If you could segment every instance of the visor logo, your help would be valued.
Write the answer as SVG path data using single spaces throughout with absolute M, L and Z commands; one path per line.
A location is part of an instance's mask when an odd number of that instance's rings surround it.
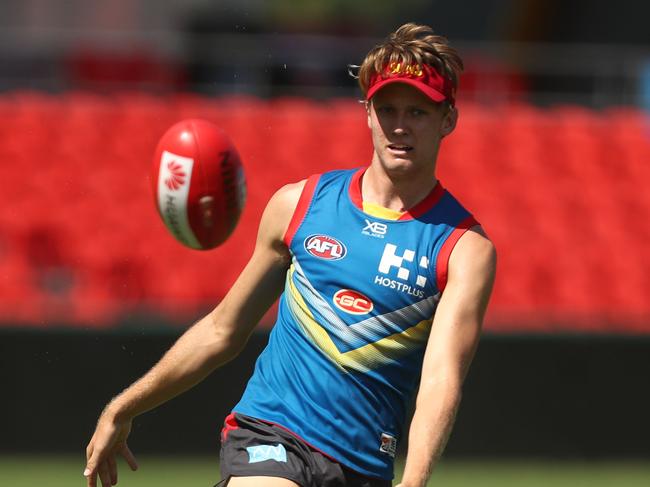
M 403 74 L 418 77 L 422 77 L 424 74 L 422 66 L 418 64 L 405 65 L 400 62 L 391 62 L 388 66 L 388 70 L 391 75 L 401 75 Z

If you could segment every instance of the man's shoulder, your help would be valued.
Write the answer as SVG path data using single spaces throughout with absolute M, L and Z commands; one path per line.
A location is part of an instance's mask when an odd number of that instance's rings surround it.
M 446 188 L 440 184 L 438 196 L 427 211 L 417 217 L 421 222 L 432 225 L 445 225 L 452 228 L 468 228 L 478 223 L 471 211 L 462 203 Z
M 454 211 L 459 212 L 463 212 L 469 215 L 471 212 L 467 209 L 466 205 L 457 198 L 448 188 L 444 188 L 441 204 L 442 202 L 448 212 Z
M 479 224 L 475 224 L 464 233 L 456 245 L 450 257 L 449 267 L 451 273 L 454 270 L 481 274 L 489 277 L 494 276 L 496 269 L 496 263 L 497 255 L 495 246 L 484 230 Z
M 278 200 L 280 203 L 289 204 L 292 202 L 297 203 L 298 200 L 308 180 L 309 179 L 303 179 L 296 182 L 288 183 L 283 186 L 278 190 L 277 190 L 272 199 Z
M 350 176 L 361 168 L 353 168 L 351 169 L 335 169 L 319 173 L 315 173 L 306 178 L 299 181 L 286 184 L 277 191 L 275 196 L 282 199 L 295 199 L 296 203 L 304 189 L 309 185 L 314 185 L 320 181 L 324 182 L 345 178 Z

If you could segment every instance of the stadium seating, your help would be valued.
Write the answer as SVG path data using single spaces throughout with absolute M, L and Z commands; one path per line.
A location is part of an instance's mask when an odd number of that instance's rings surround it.
M 40 326 L 73 323 L 83 326 L 110 326 L 131 313 L 150 312 L 182 317 L 193 316 L 215 305 L 230 287 L 252 251 L 259 218 L 268 198 L 282 185 L 327 169 L 365 165 L 372 154 L 363 107 L 351 100 L 314 101 L 290 97 L 267 101 L 246 97 L 219 99 L 187 94 L 159 97 L 131 91 L 102 96 L 78 91 L 54 96 L 27 91 L 0 95 L 0 156 L 3 162 L 5 206 L 0 214 L 0 322 Z M 540 109 L 520 102 L 493 107 L 460 104 L 460 123 L 455 133 L 444 142 L 440 155 L 439 178 L 479 218 L 499 250 L 498 276 L 487 324 L 487 330 L 544 332 L 549 330 L 650 333 L 650 194 L 640 185 L 650 178 L 650 128 L 646 114 L 631 108 L 617 108 L 599 112 L 571 106 Z M 190 117 L 206 118 L 227 129 L 239 150 L 247 173 L 248 203 L 233 237 L 217 250 L 203 253 L 186 249 L 172 239 L 155 213 L 149 172 L 156 141 L 173 122 Z

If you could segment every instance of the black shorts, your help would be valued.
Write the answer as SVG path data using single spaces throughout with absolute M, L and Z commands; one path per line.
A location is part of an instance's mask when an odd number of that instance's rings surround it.
M 222 481 L 214 487 L 225 487 L 230 476 L 268 476 L 286 478 L 303 487 L 391 487 L 392 481 L 368 477 L 347 468 L 311 447 L 300 439 L 279 426 L 250 417 L 235 413 L 227 417 L 221 435 L 221 452 L 220 456 Z

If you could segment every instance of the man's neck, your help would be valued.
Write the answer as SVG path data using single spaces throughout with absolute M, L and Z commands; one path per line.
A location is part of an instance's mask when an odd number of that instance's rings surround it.
M 386 173 L 380 165 L 373 163 L 365 172 L 361 180 L 361 193 L 364 201 L 370 202 L 395 211 L 405 211 L 413 207 L 427 196 L 437 184 L 434 172 L 429 170 L 411 174 L 401 174 L 397 176 L 392 176 Z

